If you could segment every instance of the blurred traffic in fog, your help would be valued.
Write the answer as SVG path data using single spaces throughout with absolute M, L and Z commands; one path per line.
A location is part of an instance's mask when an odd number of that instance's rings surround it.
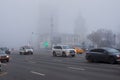
M 75 45 L 84 47 L 85 46 L 103 46 L 118 47 L 120 43 L 119 40 L 120 15 L 119 6 L 120 1 L 118 0 L 115 1 L 111 0 L 50 0 L 52 1 L 46 0 L 22 0 L 18 1 L 14 0 L 1 0 L 0 3 L 0 34 L 1 38 L 0 42 L 0 46 L 4 47 L 6 46 L 10 48 L 19 48 L 20 46 L 27 45 L 31 45 L 35 47 L 36 48 L 41 48 L 46 47 L 45 44 L 49 44 L 46 46 L 49 47 L 53 44 L 60 44 Z M 104 37 L 100 37 L 99 41 L 94 40 L 89 37 L 93 35 L 96 36 L 96 35 L 93 34 L 97 31 L 100 36 L 102 33 L 100 32 L 99 34 L 99 32 L 102 28 L 103 32 L 103 36 L 105 34 L 112 36 L 106 39 L 107 35 Z M 99 45 L 102 43 L 106 43 L 106 45 Z M 104 33 L 106 31 L 109 33 Z M 106 40 L 108 39 L 112 41 L 110 41 Z M 96 40 L 98 38 L 95 37 Z

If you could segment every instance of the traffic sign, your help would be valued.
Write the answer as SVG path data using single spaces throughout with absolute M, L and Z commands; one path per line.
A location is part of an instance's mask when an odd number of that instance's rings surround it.
M 46 47 L 50 46 L 49 45 L 49 43 L 48 42 L 44 42 L 43 46 Z

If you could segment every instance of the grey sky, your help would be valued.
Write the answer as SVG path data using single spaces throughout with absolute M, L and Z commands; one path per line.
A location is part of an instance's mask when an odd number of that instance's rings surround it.
M 46 29 L 45 26 L 50 26 L 50 24 L 49 20 L 51 15 L 54 14 L 55 16 L 55 25 L 59 28 L 57 28 L 59 32 L 66 33 L 73 33 L 75 25 L 75 21 L 79 15 L 83 17 L 85 19 L 87 31 L 85 32 L 90 32 L 99 28 L 104 28 L 111 29 L 114 31 L 115 31 L 119 32 L 120 22 L 120 0 L 0 0 L 0 40 L 0 46 L 7 46 L 11 47 L 20 46 L 26 44 L 31 38 L 31 33 L 34 32 L 41 31 L 37 29 L 45 30 Z

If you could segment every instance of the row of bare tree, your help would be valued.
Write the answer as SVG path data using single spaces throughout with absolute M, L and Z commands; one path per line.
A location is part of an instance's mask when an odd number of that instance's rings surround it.
M 98 47 L 111 47 L 120 48 L 120 35 L 118 34 L 113 33 L 111 30 L 102 29 L 98 29 L 98 30 L 91 33 L 86 37 L 92 42 L 92 44 L 97 46 Z

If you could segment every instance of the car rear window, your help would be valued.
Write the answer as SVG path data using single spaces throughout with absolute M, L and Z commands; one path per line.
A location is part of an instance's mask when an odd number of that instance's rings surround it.
M 120 51 L 119 51 L 116 49 L 107 49 L 108 52 L 113 53 L 120 53 Z

